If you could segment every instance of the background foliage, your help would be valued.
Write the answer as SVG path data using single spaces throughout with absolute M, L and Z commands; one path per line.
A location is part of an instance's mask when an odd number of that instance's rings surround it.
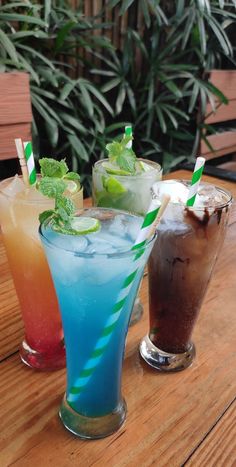
M 212 68 L 235 68 L 235 45 L 236 1 L 180 0 L 110 0 L 103 2 L 103 7 L 96 17 L 83 16 L 84 2 L 79 2 L 79 8 L 74 10 L 66 0 L 37 2 L 16 0 L 4 2 L 0 5 L 0 71 L 27 70 L 31 77 L 31 93 L 34 117 L 33 138 L 35 153 L 42 155 L 66 156 L 72 169 L 82 173 L 88 190 L 92 163 L 97 159 L 105 156 L 104 146 L 128 122 L 133 123 L 135 136 L 135 148 L 138 154 L 158 161 L 168 170 L 184 159 L 189 158 L 196 152 L 199 132 L 202 126 L 199 109 L 203 112 L 208 98 L 214 107 L 213 94 L 225 102 L 224 95 L 207 81 L 207 72 Z M 110 33 L 114 28 L 114 17 L 126 18 L 126 27 L 118 44 Z

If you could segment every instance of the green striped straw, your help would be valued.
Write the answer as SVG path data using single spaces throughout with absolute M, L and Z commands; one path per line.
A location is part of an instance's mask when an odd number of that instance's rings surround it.
M 205 162 L 205 158 L 203 157 L 197 157 L 192 177 L 191 184 L 189 191 L 186 205 L 189 206 L 193 206 L 195 201 L 202 175 L 204 167 Z
M 132 126 L 125 126 L 125 135 L 128 136 L 132 136 Z M 129 149 L 133 148 L 132 147 L 132 140 L 131 140 L 127 143 L 126 147 Z
M 29 184 L 32 185 L 36 183 L 36 171 L 35 167 L 33 151 L 32 147 L 32 143 L 29 141 L 23 143 L 24 151 L 28 172 L 28 174 Z
M 124 281 L 117 300 L 99 338 L 96 343 L 90 357 L 85 364 L 80 374 L 67 394 L 67 399 L 69 403 L 73 403 L 85 388 L 93 373 L 98 366 L 108 345 L 119 319 L 134 281 L 140 269 L 140 259 L 145 251 L 144 247 L 152 234 L 153 234 L 162 214 L 168 203 L 170 198 L 166 196 L 161 202 L 155 199 L 152 200 L 142 225 L 141 229 L 131 250 L 137 251 L 134 257 L 131 271 Z

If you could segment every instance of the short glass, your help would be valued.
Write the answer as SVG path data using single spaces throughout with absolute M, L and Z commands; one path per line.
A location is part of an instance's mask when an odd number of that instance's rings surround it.
M 153 184 L 162 178 L 162 169 L 159 164 L 145 159 L 139 158 L 138 160 L 145 164 L 150 169 L 136 175 L 126 175 L 108 174 L 104 168 L 103 163 L 108 161 L 108 159 L 104 159 L 97 161 L 93 167 L 92 176 L 92 189 L 93 205 L 100 207 L 107 207 L 124 210 L 133 213 L 133 214 L 145 216 L 151 201 L 151 188 Z M 143 311 L 143 307 L 138 296 L 135 302 L 131 317 L 130 325 L 135 324 L 141 318 Z M 113 187 L 113 185 L 108 183 L 111 178 L 115 178 L 120 185 L 121 189 L 120 191 L 119 187 Z
M 142 217 L 135 216 L 121 211 L 97 208 L 81 211 L 82 216 L 91 216 L 100 219 L 102 226 L 99 233 L 94 232 L 86 236 L 71 236 L 54 232 L 48 227 L 40 226 L 40 233 L 51 271 L 60 306 L 65 337 L 67 368 L 67 389 L 59 414 L 63 423 L 68 430 L 83 438 L 100 438 L 110 435 L 122 425 L 126 417 L 126 404 L 121 393 L 121 378 L 125 341 L 132 308 L 144 267 L 154 241 L 150 240 L 145 247 L 131 252 L 136 234 L 143 221 Z M 133 259 L 140 254 L 138 260 Z
M 3 240 L 17 295 L 19 300 L 25 331 L 25 337 L 20 348 L 20 356 L 22 361 L 29 366 L 41 370 L 54 370 L 65 367 L 65 351 L 62 327 L 58 304 L 50 272 L 38 235 L 38 216 L 42 211 L 52 208 L 54 202 L 40 194 L 35 187 L 25 187 L 21 177 L 16 176 L 5 180 L 0 183 L 0 222 Z M 73 198 L 78 207 L 83 207 L 82 188 Z
M 200 188 L 204 188 L 208 194 L 210 189 L 214 189 L 216 196 L 222 200 L 215 206 L 213 202 L 204 207 L 188 207 L 179 203 L 169 203 L 157 231 L 157 238 L 148 263 L 149 291 L 150 326 L 149 334 L 140 343 L 140 354 L 147 363 L 158 370 L 168 372 L 182 370 L 192 364 L 195 354 L 195 347 L 191 339 L 193 330 L 212 274 L 213 267 L 225 236 L 229 210 L 232 201 L 231 194 L 222 189 L 209 184 L 201 183 Z M 161 182 L 155 186 L 155 192 L 159 192 L 157 187 L 166 182 Z

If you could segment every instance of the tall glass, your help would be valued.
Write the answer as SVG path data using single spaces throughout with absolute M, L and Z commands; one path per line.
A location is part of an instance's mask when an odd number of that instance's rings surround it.
M 107 207 L 124 210 L 135 214 L 144 216 L 146 213 L 150 204 L 151 198 L 151 188 L 154 183 L 161 179 L 162 175 L 162 169 L 160 164 L 140 158 L 138 160 L 142 163 L 146 170 L 136 175 L 127 175 L 109 174 L 103 166 L 104 162 L 106 163 L 108 159 L 101 160 L 95 163 L 92 174 L 92 187 L 93 205 L 101 207 Z M 135 303 L 130 322 L 131 325 L 137 322 L 140 318 L 143 312 L 143 307 L 140 301 L 139 297 L 137 297 Z M 114 178 L 117 183 L 114 183 Z
M 126 404 L 121 393 L 121 377 L 125 340 L 132 308 L 137 290 L 153 241 L 149 241 L 147 245 L 135 253 L 131 249 L 143 220 L 141 217 L 130 215 L 124 212 L 98 208 L 83 211 L 83 216 L 90 216 L 101 219 L 101 230 L 85 236 L 69 236 L 54 232 L 48 227 L 41 226 L 41 237 L 50 267 L 60 306 L 65 337 L 67 368 L 67 385 L 66 394 L 60 409 L 60 416 L 65 427 L 76 435 L 85 438 L 99 438 L 109 435 L 118 429 L 126 418 Z M 134 259 L 140 253 L 138 260 Z M 138 271 L 131 276 L 132 271 Z
M 43 370 L 54 370 L 65 366 L 65 351 L 62 327 L 58 304 L 50 272 L 38 235 L 38 228 L 39 224 L 38 217 L 39 213 L 53 207 L 53 201 L 42 196 L 34 187 L 28 188 L 24 185 L 20 177 L 17 176 L 0 182 L 0 221 L 3 239 L 15 287 L 20 304 L 25 331 L 25 337 L 20 348 L 20 356 L 23 362 L 31 367 Z M 82 207 L 83 199 L 81 190 L 74 199 L 78 207 Z
M 161 371 L 174 371 L 181 370 L 191 365 L 195 354 L 195 349 L 192 339 L 192 334 L 212 273 L 213 267 L 225 236 L 229 209 L 231 202 L 231 194 L 211 184 L 201 184 L 199 199 L 197 205 L 193 207 L 187 207 L 179 202 L 169 203 L 158 228 L 156 241 L 150 257 L 148 267 L 149 289 L 150 327 L 149 333 L 142 341 L 140 347 L 140 354 L 148 364 Z M 175 180 L 156 184 L 157 197 L 164 184 L 168 183 L 168 191 L 171 183 L 173 184 L 172 194 L 175 189 Z M 187 187 L 189 182 L 183 182 Z

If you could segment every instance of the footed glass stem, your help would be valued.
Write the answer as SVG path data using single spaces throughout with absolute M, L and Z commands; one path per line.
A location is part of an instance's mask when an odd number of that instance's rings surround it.
M 117 431 L 125 421 L 127 409 L 125 400 L 122 398 L 116 409 L 112 412 L 106 415 L 98 417 L 88 417 L 80 414 L 74 410 L 68 403 L 65 396 L 60 408 L 59 415 L 64 425 L 69 431 L 78 436 L 82 438 L 90 439 L 94 439 L 101 438 L 108 436 Z
M 63 343 L 53 351 L 49 352 L 40 352 L 32 349 L 27 343 L 24 339 L 19 350 L 21 360 L 28 366 L 35 369 L 47 371 L 52 371 L 60 369 L 65 368 L 66 363 L 65 352 L 65 348 Z
M 195 357 L 195 347 L 193 343 L 190 343 L 187 351 L 183 353 L 178 354 L 170 353 L 163 351 L 155 346 L 151 341 L 147 334 L 142 340 L 140 344 L 140 353 L 142 357 L 149 365 L 158 370 L 164 372 L 174 372 L 183 370 L 188 367 L 192 364 Z

